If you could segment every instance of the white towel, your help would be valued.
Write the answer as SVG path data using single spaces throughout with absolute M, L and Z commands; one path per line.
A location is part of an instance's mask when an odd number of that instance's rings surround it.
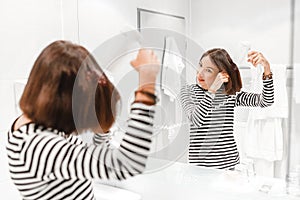
M 278 118 L 268 118 L 270 119 L 252 120 L 248 120 L 247 133 L 245 136 L 246 141 L 244 142 L 245 146 L 245 152 L 248 157 L 259 158 L 270 161 L 282 160 L 283 154 L 283 140 L 282 123 L 282 119 Z
M 299 89 L 300 83 L 300 63 L 295 63 L 293 67 L 293 96 L 295 100 L 295 101 L 297 104 L 300 103 L 300 93 Z
M 247 156 L 255 158 L 261 158 L 270 161 L 281 160 L 283 155 L 283 137 L 282 120 L 288 117 L 288 99 L 286 85 L 286 65 L 271 65 L 271 69 L 273 73 L 274 93 L 274 103 L 272 106 L 265 108 L 251 108 L 249 114 L 247 125 L 247 133 L 245 137 L 245 152 Z M 262 74 L 262 69 L 256 69 L 252 71 L 252 91 L 261 93 L 262 89 L 262 82 L 261 78 Z
M 175 40 L 173 37 L 166 37 L 165 44 L 165 49 L 163 63 L 161 79 L 162 79 L 161 86 L 163 92 L 170 97 L 170 100 L 173 101 L 175 100 L 180 91 L 181 83 L 180 79 L 181 73 L 185 66 L 182 59 L 181 55 Z
M 250 112 L 253 114 L 255 119 L 278 118 L 288 118 L 288 97 L 286 84 L 287 80 L 287 69 L 286 65 L 276 64 L 278 65 L 272 64 L 271 66 L 271 70 L 273 74 L 274 92 L 274 101 L 273 105 L 266 108 L 251 108 Z M 252 88 L 251 90 L 258 93 L 261 93 L 263 85 L 262 84 L 262 72 L 263 74 L 262 68 L 258 69 L 253 69 L 252 72 Z

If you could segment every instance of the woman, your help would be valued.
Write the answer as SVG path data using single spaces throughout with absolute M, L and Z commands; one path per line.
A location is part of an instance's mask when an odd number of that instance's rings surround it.
M 250 62 L 256 67 L 261 64 L 264 68 L 264 72 L 262 77 L 263 81 L 263 89 L 261 94 L 250 93 L 241 91 L 242 83 L 239 71 L 237 66 L 232 60 L 228 53 L 224 49 L 216 48 L 208 51 L 203 54 L 200 60 L 199 66 L 199 70 L 197 74 L 197 80 L 198 84 L 183 87 L 181 91 L 181 102 L 184 110 L 190 122 L 189 163 L 194 165 L 222 169 L 233 169 L 239 162 L 239 155 L 234 137 L 233 122 L 234 124 L 234 108 L 237 106 L 266 107 L 271 105 L 274 101 L 274 93 L 272 75 L 269 63 L 261 53 L 254 51 L 248 52 L 248 62 Z
M 56 41 L 45 48 L 35 62 L 20 101 L 20 107 L 24 113 L 13 124 L 7 138 L 7 152 L 11 177 L 24 199 L 95 199 L 92 186 L 92 179 L 113 179 L 122 180 L 143 172 L 149 151 L 153 124 L 154 108 L 156 101 L 154 93 L 154 84 L 159 68 L 158 60 L 152 51 L 141 49 L 136 58 L 130 63 L 139 74 L 140 82 L 135 95 L 135 100 L 132 104 L 125 136 L 118 149 L 110 149 L 105 142 L 100 143 L 114 122 L 114 115 L 119 97 L 118 93 L 112 84 L 107 78 L 93 57 L 84 47 L 65 41 Z M 76 135 L 90 129 L 95 132 L 94 138 L 95 144 L 86 144 Z

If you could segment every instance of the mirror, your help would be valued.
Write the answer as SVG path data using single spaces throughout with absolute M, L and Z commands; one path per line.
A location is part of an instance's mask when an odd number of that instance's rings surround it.
M 126 33 L 136 29 L 143 35 L 147 35 L 147 31 L 143 33 L 144 28 L 166 29 L 165 33 L 158 36 L 152 31 L 152 38 L 157 37 L 160 46 L 157 52 L 162 61 L 166 61 L 164 56 L 181 60 L 185 67 L 181 72 L 180 81 L 180 87 L 185 83 L 195 85 L 198 63 L 201 56 L 206 50 L 217 47 L 225 48 L 233 60 L 237 64 L 242 77 L 243 89 L 250 91 L 252 86 L 252 66 L 244 60 L 249 48 L 260 51 L 272 65 L 281 65 L 286 67 L 286 72 L 282 74 L 285 78 L 281 79 L 281 87 L 287 91 L 280 92 L 284 112 L 276 112 L 282 115 L 276 124 L 280 133 L 278 141 L 279 157 L 272 160 L 267 158 L 265 163 L 248 159 L 247 150 L 249 143 L 248 125 L 252 109 L 240 107 L 236 108 L 234 120 L 234 136 L 240 156 L 240 160 L 256 164 L 256 173 L 266 176 L 285 178 L 288 160 L 291 172 L 296 170 L 299 162 L 292 153 L 298 151 L 295 144 L 299 139 L 295 133 L 299 132 L 297 124 L 299 104 L 296 90 L 292 91 L 292 85 L 298 85 L 298 80 L 296 74 L 292 80 L 292 75 L 299 67 L 299 24 L 299 2 L 294 3 L 294 33 L 291 39 L 291 13 L 292 1 L 285 2 L 269 0 L 262 2 L 257 0 L 249 2 L 225 2 L 202 0 L 192 0 L 186 1 L 178 0 L 150 1 L 138 1 L 130 0 L 125 2 L 121 1 L 100 1 L 95 0 L 87 1 L 79 0 L 75 2 L 65 1 L 60 5 L 61 13 L 52 14 L 61 17 L 61 26 L 55 26 L 57 31 L 50 27 L 55 34 L 45 36 L 45 41 L 49 41 L 49 38 L 59 38 L 59 32 L 65 38 L 81 44 L 94 53 L 100 64 L 114 77 L 114 81 L 122 87 L 122 91 L 127 91 L 124 82 L 129 81 L 136 82 L 138 77 L 131 75 L 131 69 L 128 62 L 134 55 L 134 51 L 118 58 L 118 53 L 140 48 L 139 34 L 132 34 L 128 40 Z M 181 162 L 188 163 L 189 123 L 179 102 L 172 101 L 161 87 L 159 93 L 161 100 L 159 104 L 160 109 L 157 124 L 159 124 L 157 137 L 154 144 L 152 156 Z M 105 41 L 120 35 L 125 36 L 111 46 L 105 46 Z M 97 51 L 98 45 L 104 45 L 105 52 L 115 52 L 102 58 L 103 51 Z M 173 143 L 174 139 L 179 137 L 184 150 L 175 149 L 177 143 Z M 108 59 L 116 57 L 114 65 L 123 65 L 123 69 L 113 67 Z M 18 63 L 12 70 L 11 76 L 19 73 L 18 67 L 24 63 Z M 123 100 L 129 103 L 132 97 L 123 92 Z M 172 46 L 172 51 L 168 51 L 169 55 L 164 54 L 166 47 Z M 286 102 L 293 112 L 288 114 Z M 125 102 L 122 102 L 122 109 L 126 113 Z M 128 85 L 130 91 L 134 90 L 133 85 Z M 162 70 L 160 81 L 166 73 Z M 128 74 L 122 82 L 122 74 Z M 45 45 L 36 45 L 36 50 Z M 169 119 L 167 123 L 161 124 L 163 120 Z M 158 149 L 164 149 L 163 153 L 158 153 Z M 289 131 L 292 135 L 288 144 Z M 291 40 L 293 44 L 294 51 L 291 50 Z M 290 62 L 292 53 L 294 62 Z M 169 147 L 170 143 L 174 145 L 173 149 Z M 32 55 L 25 55 L 32 60 Z M 174 96 L 179 99 L 179 94 Z M 260 140 L 264 144 L 264 138 Z M 5 64 L 10 62 L 4 60 Z M 116 48 L 117 44 L 121 48 Z M 162 63 L 167 65 L 167 61 Z M 287 103 L 284 98 L 288 98 Z M 178 126 L 183 128 L 178 130 Z
M 97 11 L 100 7 L 95 1 L 89 2 L 79 1 L 78 7 L 79 25 L 79 41 L 95 50 L 96 45 L 109 38 L 108 34 L 101 36 L 95 34 L 89 35 L 91 28 L 97 27 L 98 23 L 113 31 L 116 35 L 120 33 L 125 24 L 137 29 L 145 37 L 147 31 L 143 32 L 144 28 L 168 29 L 168 34 L 162 35 L 151 33 L 159 44 L 158 56 L 163 59 L 165 47 L 177 33 L 187 36 L 173 42 L 179 51 L 174 50 L 171 57 L 182 59 L 188 57 L 183 63 L 185 67 L 181 74 L 185 82 L 189 84 L 195 84 L 198 63 L 201 56 L 206 50 L 217 47 L 225 48 L 239 69 L 243 85 L 242 91 L 253 91 L 257 85 L 253 88 L 255 82 L 254 77 L 253 66 L 246 61 L 246 55 L 249 49 L 261 52 L 269 62 L 275 76 L 274 80 L 275 90 L 281 90 L 279 95 L 275 93 L 276 105 L 263 111 L 247 107 L 236 107 L 234 118 L 234 131 L 231 136 L 239 152 L 239 156 L 231 159 L 240 159 L 241 164 L 252 165 L 256 174 L 271 177 L 277 177 L 284 178 L 286 173 L 287 153 L 288 149 L 287 142 L 289 127 L 288 97 L 290 98 L 290 86 L 292 71 L 292 67 L 290 63 L 290 43 L 291 39 L 290 26 L 291 2 L 284 3 L 280 1 L 253 2 L 224 2 L 203 0 L 177 1 L 170 3 L 166 0 L 163 6 L 157 1 L 151 2 L 151 6 L 145 1 L 138 3 L 131 0 L 125 8 L 122 2 L 106 3 L 105 11 L 110 10 L 108 17 L 115 19 L 114 23 L 106 23 L 104 15 Z M 185 152 L 175 158 L 180 162 L 188 162 L 188 151 L 189 140 L 186 136 L 190 136 L 188 126 L 181 130 L 173 129 L 180 123 L 189 123 L 187 118 L 183 119 L 184 115 L 182 107 L 168 97 L 161 87 L 159 93 L 161 99 L 158 124 L 161 131 L 157 136 L 152 157 L 156 157 L 174 160 L 174 150 L 167 150 L 162 154 L 158 153 L 161 147 L 166 149 L 171 140 L 175 130 L 177 136 L 184 135 Z M 166 124 L 162 124 L 163 119 L 173 119 Z M 261 112 L 265 112 L 265 118 L 259 118 Z M 93 32 L 100 33 L 102 29 L 96 28 Z M 255 77 L 261 85 L 262 81 L 259 74 L 259 79 Z M 98 19 L 92 22 L 88 16 Z M 280 66 L 281 70 L 276 70 L 274 66 Z M 222 137 L 218 137 L 220 144 L 222 143 Z M 275 86 L 279 83 L 281 87 Z M 275 111 L 281 109 L 280 113 Z M 222 162 L 227 162 L 225 158 Z

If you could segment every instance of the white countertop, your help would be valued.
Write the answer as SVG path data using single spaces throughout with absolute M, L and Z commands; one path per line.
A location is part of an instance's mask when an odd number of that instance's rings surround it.
M 142 200 L 151 200 L 155 199 L 162 200 L 175 199 L 182 200 L 200 199 L 211 200 L 260 200 L 300 200 L 300 198 L 286 195 L 285 192 L 284 181 L 280 179 L 274 179 L 259 177 L 248 178 L 244 175 L 234 171 L 230 171 L 218 170 L 192 166 L 184 163 L 172 163 L 156 159 L 149 159 L 145 173 L 121 182 L 110 182 L 109 184 L 115 187 L 126 189 L 140 195 Z M 118 197 L 125 199 L 131 199 L 126 197 L 125 192 L 124 195 Z M 118 199 L 114 197 L 110 199 Z M 265 185 L 268 187 L 261 187 Z M 101 194 L 100 190 L 98 193 Z

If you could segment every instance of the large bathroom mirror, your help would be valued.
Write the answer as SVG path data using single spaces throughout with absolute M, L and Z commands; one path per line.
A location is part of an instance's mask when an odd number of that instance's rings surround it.
M 185 63 L 184 76 L 187 83 L 194 84 L 199 60 L 203 52 L 212 48 L 225 48 L 238 67 L 242 78 L 243 90 L 248 91 L 255 90 L 254 77 L 254 67 L 246 60 L 247 51 L 254 50 L 261 52 L 269 62 L 274 75 L 275 101 L 273 107 L 262 111 L 247 107 L 239 107 L 235 108 L 234 125 L 234 136 L 239 154 L 240 163 L 251 166 L 257 175 L 285 178 L 288 160 L 289 145 L 294 145 L 288 143 L 290 114 L 289 109 L 297 104 L 290 105 L 293 68 L 291 64 L 291 23 L 292 5 L 291 1 L 283 2 L 279 0 L 243 2 L 236 1 L 224 2 L 203 0 L 177 1 L 165 1 L 163 5 L 157 1 L 153 1 L 150 6 L 146 1 L 136 2 L 130 0 L 126 6 L 120 1 L 112 3 L 107 2 L 104 9 L 94 1 L 90 2 L 78 1 L 78 36 L 81 43 L 95 49 L 97 43 L 113 37 L 125 30 L 132 30 L 137 29 L 143 36 L 143 29 L 148 28 L 166 29 L 181 34 L 187 37 L 181 41 L 174 41 L 182 57 L 189 57 L 189 64 Z M 161 99 L 160 106 L 165 109 L 160 113 L 159 123 L 165 118 L 174 118 L 173 123 L 163 124 L 160 128 L 161 134 L 154 148 L 159 149 L 159 145 L 167 150 L 161 154 L 156 152 L 152 156 L 167 159 L 174 160 L 181 162 L 188 163 L 189 129 L 185 128 L 178 130 L 178 124 L 188 122 L 182 119 L 182 108 L 168 98 L 162 90 L 160 94 Z M 184 152 L 174 154 L 175 150 L 168 149 L 168 145 L 174 138 L 174 129 L 177 137 L 184 136 L 182 140 L 185 147 Z M 167 36 L 172 37 L 171 33 L 162 37 L 158 33 L 156 38 L 160 43 L 161 50 L 158 54 L 162 60 Z M 96 27 L 100 23 L 114 34 L 101 34 L 101 29 Z M 107 23 L 103 15 L 108 15 L 115 23 Z M 194 51 L 194 46 L 198 46 L 202 50 Z M 294 41 L 295 50 L 297 51 L 297 42 Z M 94 34 L 89 34 L 92 27 Z M 95 20 L 89 20 L 91 15 Z M 175 121 L 180 118 L 181 122 Z M 295 61 L 298 57 L 294 55 Z M 263 112 L 264 117 L 260 117 Z

